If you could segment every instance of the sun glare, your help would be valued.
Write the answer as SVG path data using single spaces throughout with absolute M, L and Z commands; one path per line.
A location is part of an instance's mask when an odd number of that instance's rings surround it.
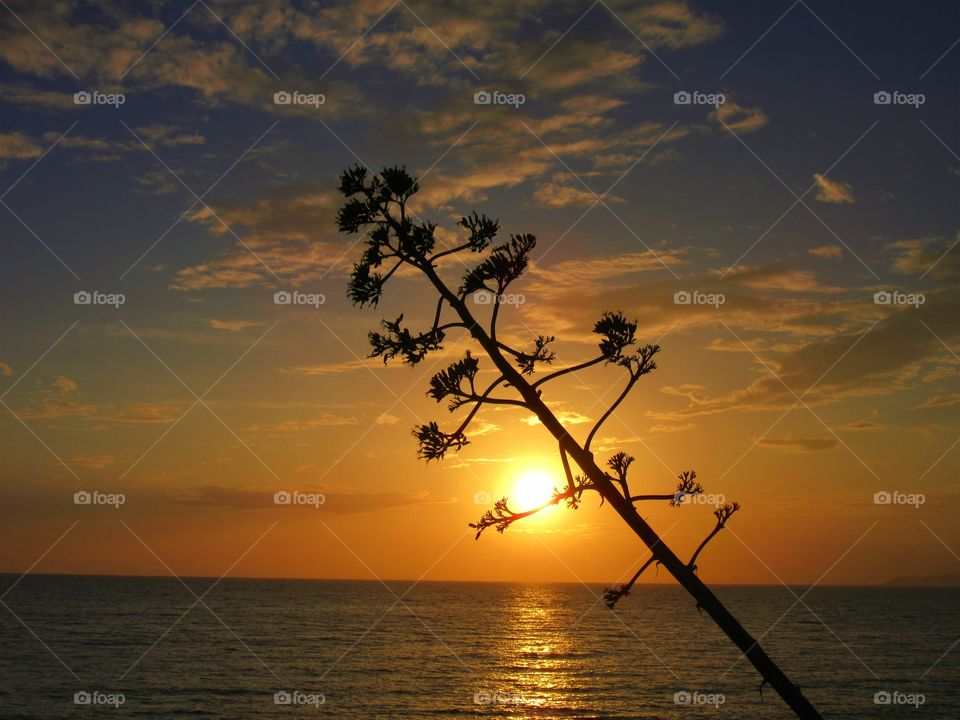
M 520 475 L 515 484 L 510 500 L 515 509 L 520 511 L 532 509 L 544 505 L 551 499 L 555 483 L 554 478 L 545 471 L 536 469 L 526 471 Z

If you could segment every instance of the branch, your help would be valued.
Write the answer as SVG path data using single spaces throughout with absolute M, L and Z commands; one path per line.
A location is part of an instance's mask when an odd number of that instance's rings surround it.
M 498 533 L 502 533 L 515 522 L 535 514 L 562 501 L 566 500 L 569 507 L 574 508 L 578 506 L 582 493 L 588 490 L 596 490 L 595 486 L 586 477 L 577 477 L 573 487 L 564 492 L 554 491 L 552 498 L 541 506 L 522 512 L 514 512 L 508 507 L 508 498 L 502 498 L 495 502 L 493 509 L 488 511 L 475 523 L 470 523 L 469 526 L 477 530 L 475 539 L 479 539 L 483 531 L 490 527 L 495 527 Z
M 639 378 L 639 376 L 631 374 L 630 379 L 624 389 L 619 396 L 601 417 L 594 426 L 590 432 L 584 445 L 584 449 L 589 451 L 591 442 L 598 430 L 628 394 Z
M 603 596 L 604 602 L 608 608 L 612 610 L 619 599 L 629 594 L 632 588 L 640 576 L 649 566 L 655 562 L 659 564 L 655 557 L 650 557 L 638 570 L 630 580 L 625 584 L 606 588 Z
M 582 370 L 604 361 L 606 358 L 601 355 L 591 360 L 561 369 L 545 376 L 531 385 L 535 388 L 549 381 L 566 374 Z
M 715 510 L 713 514 L 717 519 L 717 523 L 714 528 L 702 542 L 693 554 L 690 560 L 687 564 L 690 569 L 696 571 L 696 566 L 695 561 L 701 552 L 712 538 L 716 536 L 725 526 L 728 519 L 742 507 L 736 501 L 731 504 L 725 504 Z
M 621 486 L 623 496 L 631 501 L 635 500 L 630 495 L 627 479 L 628 470 L 631 464 L 634 462 L 635 458 L 622 451 L 620 451 L 611 457 L 608 461 L 608 465 L 617 475 L 617 480 Z

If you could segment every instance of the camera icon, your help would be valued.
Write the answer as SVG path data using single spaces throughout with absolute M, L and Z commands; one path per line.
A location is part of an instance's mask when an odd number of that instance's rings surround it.
M 290 292 L 286 291 L 278 291 L 274 293 L 273 302 L 277 305 L 287 305 L 291 304 L 292 300 L 292 296 Z
M 473 499 L 474 503 L 480 505 L 489 505 L 492 501 L 492 497 L 490 493 L 486 491 L 479 491 L 473 494 Z
M 75 305 L 87 305 L 91 304 L 92 300 L 92 296 L 90 292 L 86 291 L 79 291 L 75 293 L 74 292 L 73 301 Z
M 292 694 L 287 691 L 279 691 L 274 694 L 274 704 L 281 705 L 288 705 L 292 704 L 293 698 Z
M 687 291 L 681 291 L 674 292 L 673 298 L 674 304 L 683 305 L 687 305 L 691 304 L 692 300 L 691 294 Z
M 74 93 L 73 100 L 75 105 L 87 105 L 91 104 L 92 100 L 92 94 L 86 91 L 79 91 Z
M 679 691 L 674 694 L 674 700 L 675 704 L 680 705 L 687 705 L 691 704 L 692 700 L 692 694 L 688 691 Z
M 274 504 L 279 505 L 287 505 L 291 504 L 292 500 L 292 494 L 286 491 L 278 491 L 273 495 Z
M 92 696 L 89 692 L 85 691 L 79 691 L 74 693 L 73 700 L 76 705 L 90 705 L 92 701 Z
M 888 105 L 892 103 L 892 95 L 887 91 L 878 91 L 873 95 L 874 104 L 879 105 Z
M 690 92 L 686 91 L 679 91 L 674 94 L 673 98 L 674 104 L 681 105 L 688 105 L 692 103 L 692 96 Z
M 887 291 L 879 291 L 874 294 L 874 303 L 878 305 L 888 305 L 892 303 L 893 297 L 891 293 Z
M 88 505 L 92 503 L 92 494 L 87 491 L 79 491 L 74 494 L 73 498 L 74 504 L 79 505 Z
M 495 699 L 491 693 L 485 691 L 481 691 L 474 694 L 474 704 L 479 705 L 491 705 Z
M 873 502 L 877 505 L 889 505 L 892 501 L 892 497 L 891 493 L 884 491 L 879 491 L 874 494 Z
M 873 699 L 875 704 L 880 705 L 887 705 L 891 704 L 892 700 L 892 695 L 887 691 L 879 691 L 875 693 Z
M 473 99 L 475 105 L 487 105 L 491 104 L 492 100 L 492 94 L 485 90 L 481 90 L 474 93 Z
M 274 104 L 279 105 L 287 105 L 291 104 L 292 96 L 289 92 L 285 91 L 280 91 L 275 93 L 274 94 Z
M 491 292 L 484 290 L 482 290 L 474 294 L 474 303 L 481 305 L 485 305 L 494 304 L 496 296 Z

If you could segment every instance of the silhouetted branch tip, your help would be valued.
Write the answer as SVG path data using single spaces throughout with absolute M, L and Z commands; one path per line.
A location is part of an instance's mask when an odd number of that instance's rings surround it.
M 529 353 L 523 352 L 516 353 L 517 360 L 521 373 L 529 375 L 534 372 L 538 363 L 551 364 L 556 357 L 556 353 L 548 349 L 547 346 L 555 341 L 555 336 L 538 336 L 535 340 L 533 351 Z
M 419 457 L 428 461 L 442 459 L 449 450 L 459 451 L 463 447 L 470 443 L 462 431 L 447 433 L 441 431 L 437 423 L 432 421 L 426 424 L 415 426 L 413 433 L 419 443 Z
M 480 252 L 486 249 L 499 232 L 500 227 L 499 220 L 492 220 L 485 215 L 479 214 L 474 211 L 467 216 L 461 218 L 458 224 L 469 231 L 467 246 L 473 252 Z
M 682 505 L 684 497 L 698 495 L 703 493 L 703 488 L 701 484 L 696 481 L 696 471 L 683 471 L 678 477 L 679 481 L 672 499 L 670 505 L 676 507 Z
M 386 332 L 380 333 L 372 331 L 367 334 L 372 348 L 371 357 L 381 356 L 385 364 L 399 355 L 404 363 L 415 366 L 431 352 L 441 349 L 445 335 L 442 330 L 434 328 L 425 332 L 414 335 L 406 328 L 400 327 L 403 320 L 403 313 L 395 321 L 383 320 L 381 324 Z
M 450 396 L 449 408 L 451 412 L 476 397 L 475 378 L 478 372 L 479 361 L 467 350 L 463 358 L 453 363 L 445 369 L 434 375 L 430 381 L 430 388 L 427 394 L 438 402 Z M 468 390 L 463 387 L 464 380 L 469 384 Z
M 602 336 L 599 348 L 602 355 L 609 364 L 619 361 L 625 348 L 635 343 L 635 335 L 638 323 L 627 321 L 623 314 L 619 312 L 604 312 L 601 318 L 595 325 L 593 332 Z
M 492 526 L 501 534 L 515 522 L 535 514 L 549 507 L 565 501 L 567 506 L 572 509 L 576 509 L 579 505 L 583 492 L 596 488 L 586 477 L 577 476 L 573 487 L 563 491 L 555 488 L 549 501 L 539 506 L 525 511 L 515 512 L 509 507 L 507 497 L 496 501 L 493 508 L 485 512 L 476 523 L 470 523 L 469 527 L 477 529 L 475 539 L 479 539 L 483 531 Z
M 530 234 L 511 235 L 510 241 L 494 248 L 490 255 L 465 274 L 458 293 L 462 297 L 481 290 L 493 291 L 499 295 L 514 280 L 519 277 L 527 268 L 530 253 L 536 245 L 536 237 Z M 486 284 L 492 281 L 496 287 L 491 287 Z

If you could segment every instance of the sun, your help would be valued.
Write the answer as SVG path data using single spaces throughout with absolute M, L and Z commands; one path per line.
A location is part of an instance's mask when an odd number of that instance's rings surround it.
M 539 469 L 531 469 L 522 473 L 516 481 L 510 498 L 512 506 L 519 511 L 527 510 L 539 507 L 549 502 L 552 497 L 555 484 L 551 474 Z

